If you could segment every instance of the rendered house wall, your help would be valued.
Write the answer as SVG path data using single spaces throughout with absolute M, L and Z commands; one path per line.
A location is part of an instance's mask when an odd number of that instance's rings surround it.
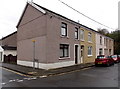
M 35 40 L 35 59 L 37 59 L 40 65 L 39 68 L 43 68 L 45 69 L 61 67 L 66 66 L 73 65 L 75 64 L 74 57 L 74 45 L 77 44 L 79 45 L 80 40 L 75 40 L 74 35 L 75 31 L 75 27 L 78 27 L 79 29 L 79 25 L 72 22 L 64 18 L 52 13 L 48 11 L 47 10 L 47 14 L 44 14 L 39 11 L 28 4 L 25 11 L 20 23 L 18 27 L 18 36 L 17 34 L 18 39 L 17 46 L 18 60 L 18 64 L 23 64 L 27 66 L 32 66 L 33 64 L 33 57 L 34 49 L 32 40 Z M 59 59 L 60 57 L 60 44 L 66 44 L 66 43 L 70 45 L 70 57 L 68 58 Z M 61 22 L 65 22 L 68 26 L 68 37 L 61 37 L 60 34 L 61 26 Z M 80 63 L 80 58 L 78 60 Z M 33 19 L 36 18 L 38 19 Z M 38 17 L 40 18 L 37 18 Z
M 32 40 L 35 40 L 35 56 L 37 60 L 38 58 L 39 62 L 41 62 L 45 63 L 46 61 L 45 53 L 46 49 L 45 45 L 46 47 L 46 16 L 42 14 L 42 13 L 38 11 L 30 5 L 27 5 L 27 7 L 26 12 L 25 12 L 22 20 L 18 28 L 18 36 L 17 34 L 18 39 L 16 40 L 18 40 L 17 44 L 18 50 L 17 48 L 18 56 L 18 60 L 31 61 L 32 63 L 33 59 L 33 44 Z M 39 17 L 40 16 L 42 17 Z M 38 17 L 40 18 L 37 18 Z M 36 18 L 38 19 L 35 19 Z M 34 19 L 36 20 L 33 20 Z M 32 22 L 29 22 L 30 21 Z M 28 22 L 30 23 L 27 23 Z M 26 23 L 28 24 L 25 24 Z
M 81 27 L 80 30 L 84 30 L 84 40 L 81 40 L 80 44 L 82 45 L 80 46 L 84 46 L 83 57 L 83 63 L 87 63 L 94 62 L 94 61 L 96 57 L 96 45 L 95 32 L 93 32 L 93 31 L 88 29 L 88 28 Z M 90 57 L 88 54 L 88 47 L 91 46 L 92 46 L 92 54 Z M 88 35 L 89 31 L 92 35 L 92 41 L 90 42 L 88 42 Z
M 102 55 L 113 55 L 114 54 L 113 50 L 114 52 L 114 43 L 113 39 L 110 38 L 105 36 L 98 33 L 96 33 L 96 56 L 101 55 L 99 53 L 99 49 L 103 48 L 102 49 Z M 100 44 L 100 35 L 102 38 L 102 44 Z M 111 49 L 111 53 L 110 51 Z

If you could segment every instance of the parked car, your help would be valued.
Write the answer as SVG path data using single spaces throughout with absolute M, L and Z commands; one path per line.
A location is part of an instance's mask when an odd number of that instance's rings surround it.
M 111 57 L 111 56 L 100 55 L 96 57 L 98 58 L 95 59 L 95 66 L 102 65 L 111 66 L 109 65 L 114 65 L 114 61 Z
M 118 55 L 118 59 L 120 63 L 120 55 Z
M 112 55 L 111 57 L 114 61 L 116 63 L 120 62 L 120 55 Z

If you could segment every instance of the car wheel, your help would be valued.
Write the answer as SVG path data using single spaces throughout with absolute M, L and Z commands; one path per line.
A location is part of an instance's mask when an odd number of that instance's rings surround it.
M 111 64 L 114 65 L 114 63 Z
M 95 64 L 96 67 L 98 67 L 98 64 Z
M 108 68 L 110 65 L 109 63 L 106 64 Z

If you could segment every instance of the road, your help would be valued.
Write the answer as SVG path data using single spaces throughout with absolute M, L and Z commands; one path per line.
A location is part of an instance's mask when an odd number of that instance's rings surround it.
M 35 77 L 31 78 L 24 75 L 22 75 L 16 72 L 3 68 L 2 69 L 2 87 L 118 87 L 118 70 L 120 71 L 118 67 L 119 65 L 120 67 L 120 63 L 118 64 L 113 65 L 115 66 L 105 67 L 94 67 L 83 69 L 79 71 L 69 73 L 58 75 L 52 76 L 45 78 L 37 78 Z

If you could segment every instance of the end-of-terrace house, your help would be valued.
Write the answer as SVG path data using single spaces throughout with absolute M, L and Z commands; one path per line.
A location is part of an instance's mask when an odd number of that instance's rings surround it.
M 81 47 L 81 57 L 82 63 L 89 63 L 94 62 L 94 61 L 96 57 L 96 34 L 95 36 L 96 32 L 94 30 L 85 26 L 81 26 L 80 29 L 80 37 L 81 43 L 80 41 Z
M 1 57 L 2 62 L 5 62 L 6 60 L 6 58 L 5 57 L 10 55 L 15 56 L 17 56 L 17 32 L 18 31 L 14 32 L 5 37 L 4 37 L 0 40 L 1 50 L 2 48 Z
M 17 55 L 18 53 L 17 60 L 17 64 L 27 66 L 45 69 L 57 68 L 62 67 L 69 66 L 82 63 L 81 62 L 80 55 L 80 41 L 79 32 L 80 24 L 73 21 L 61 15 L 42 7 L 34 3 L 27 3 L 22 15 L 18 23 L 17 28 Z
M 113 55 L 114 53 L 114 40 L 108 37 L 97 32 L 96 33 L 96 56 L 101 55 Z

